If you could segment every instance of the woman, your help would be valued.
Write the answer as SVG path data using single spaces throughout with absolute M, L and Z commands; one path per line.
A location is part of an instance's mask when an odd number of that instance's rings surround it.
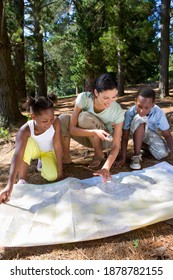
M 70 150 L 70 138 L 72 138 L 84 146 L 94 148 L 94 152 L 95 154 L 89 166 L 91 168 L 98 168 L 101 164 L 104 158 L 104 154 L 103 150 L 110 147 L 110 153 L 101 169 L 95 172 L 94 175 L 99 175 L 103 177 L 103 182 L 107 181 L 110 177 L 110 169 L 116 158 L 119 152 L 124 116 L 123 112 L 120 106 L 116 101 L 118 92 L 116 81 L 112 73 L 104 73 L 97 78 L 95 82 L 93 93 L 89 92 L 83 92 L 79 94 L 76 100 L 74 110 L 71 117 L 67 115 L 62 115 L 59 117 L 61 122 L 62 132 L 63 156 L 63 163 L 71 163 Z

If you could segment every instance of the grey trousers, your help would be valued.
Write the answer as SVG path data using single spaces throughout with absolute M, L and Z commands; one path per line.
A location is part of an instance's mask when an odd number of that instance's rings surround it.
M 98 118 L 92 114 L 88 112 L 83 111 L 79 114 L 78 121 L 78 127 L 85 129 L 101 129 L 106 131 L 106 127 L 104 123 Z M 75 136 L 70 134 L 69 127 L 70 115 L 62 114 L 59 117 L 61 123 L 62 135 L 65 137 L 71 138 L 86 147 L 93 148 L 92 144 L 89 138 L 90 137 L 80 136 Z M 102 147 L 103 149 L 107 149 L 111 146 L 111 142 L 101 140 L 102 142 Z
M 148 148 L 152 155 L 158 160 L 159 160 L 166 157 L 169 153 L 169 151 L 167 145 L 165 141 L 159 134 L 148 129 L 148 121 L 147 117 L 141 117 L 137 115 L 136 115 L 133 120 L 131 124 L 130 131 L 131 136 L 133 137 L 133 134 L 137 128 L 138 128 L 141 123 L 145 123 L 145 132 L 143 140 L 144 143 L 148 145 Z

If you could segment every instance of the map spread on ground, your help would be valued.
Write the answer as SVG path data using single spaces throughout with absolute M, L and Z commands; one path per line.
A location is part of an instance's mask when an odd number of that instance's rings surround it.
M 41 185 L 28 184 L 22 185 L 15 185 L 10 201 L 5 204 L 0 204 L 0 222 L 1 226 L 0 235 L 0 246 L 5 247 L 15 247 L 57 244 L 91 240 L 120 234 L 161 221 L 173 218 L 173 166 L 166 162 L 162 162 L 149 168 L 138 171 L 120 173 L 112 176 L 112 182 L 102 183 L 101 177 L 93 177 L 88 179 L 82 180 L 75 178 L 68 178 L 56 183 Z

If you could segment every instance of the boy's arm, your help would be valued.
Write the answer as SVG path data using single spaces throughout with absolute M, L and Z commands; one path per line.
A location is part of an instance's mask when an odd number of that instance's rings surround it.
M 126 162 L 126 158 L 127 148 L 129 138 L 130 130 L 130 129 L 126 130 L 123 130 L 122 138 L 121 143 L 121 148 L 120 159 L 116 161 L 116 165 L 119 166 L 125 165 L 123 164 Z
M 166 131 L 162 131 L 162 134 L 165 139 L 165 140 L 170 151 L 170 154 L 173 159 L 173 138 L 171 134 L 170 130 L 164 130 Z
M 63 151 L 62 146 L 61 127 L 60 122 L 58 118 L 56 118 L 54 122 L 55 133 L 53 139 L 53 144 L 56 157 L 58 166 L 58 179 L 59 179 L 63 178 L 63 164 L 62 159 Z

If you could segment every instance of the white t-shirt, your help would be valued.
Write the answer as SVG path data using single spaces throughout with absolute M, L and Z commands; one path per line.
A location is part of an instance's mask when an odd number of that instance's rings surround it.
M 33 120 L 29 120 L 28 123 L 30 129 L 31 135 L 32 138 L 36 141 L 38 145 L 40 150 L 44 152 L 54 151 L 53 144 L 53 138 L 55 131 L 55 130 L 52 124 L 49 129 L 48 129 L 43 133 L 39 135 L 35 135 L 34 132 L 34 122 Z

